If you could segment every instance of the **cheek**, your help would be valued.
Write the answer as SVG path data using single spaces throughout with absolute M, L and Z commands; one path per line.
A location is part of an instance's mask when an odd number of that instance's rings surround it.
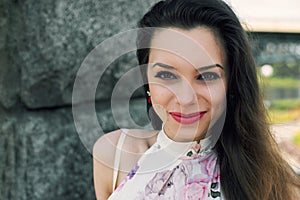
M 163 107 L 165 109 L 166 109 L 173 95 L 167 88 L 161 85 L 155 84 L 150 84 L 149 87 L 150 87 L 151 97 L 152 104 L 155 105 Z
M 220 113 L 226 108 L 226 90 L 225 86 L 221 87 L 220 86 L 218 87 L 212 88 L 211 87 L 209 91 L 211 100 L 211 105 L 212 109 L 214 112 L 219 114 Z
M 161 120 L 165 122 L 167 119 L 167 112 L 169 105 L 170 102 L 172 98 L 172 94 L 169 90 L 164 87 L 160 85 L 153 84 L 149 84 L 149 86 L 151 94 L 151 99 L 152 105 L 156 113 L 160 118 Z

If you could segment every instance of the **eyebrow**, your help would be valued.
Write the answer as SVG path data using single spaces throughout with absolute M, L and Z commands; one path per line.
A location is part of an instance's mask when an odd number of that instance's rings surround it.
M 197 71 L 203 71 L 213 68 L 218 67 L 222 69 L 223 71 L 224 69 L 224 67 L 219 64 L 214 64 L 212 65 L 205 66 L 198 68 L 197 67 Z
M 219 64 L 214 64 L 206 66 L 205 66 L 195 69 L 200 72 L 200 71 L 204 71 L 212 68 L 218 67 L 222 69 L 223 71 L 224 69 L 224 67 Z M 174 67 L 166 64 L 160 63 L 156 63 L 151 67 L 155 68 L 153 67 L 157 66 L 167 69 L 174 69 Z
M 160 63 L 156 63 L 151 67 L 155 68 L 153 67 L 157 66 L 168 69 L 174 69 L 174 67 L 166 64 Z

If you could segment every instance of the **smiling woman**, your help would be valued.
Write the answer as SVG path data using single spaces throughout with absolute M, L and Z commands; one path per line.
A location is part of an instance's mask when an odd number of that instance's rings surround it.
M 145 85 L 145 92 L 148 96 L 148 110 L 153 126 L 158 131 L 120 129 L 107 134 L 99 139 L 94 146 L 94 176 L 97 198 L 113 200 L 118 199 L 211 199 L 250 200 L 254 199 L 287 200 L 299 199 L 300 180 L 281 156 L 269 129 L 256 75 L 256 70 L 247 37 L 238 19 L 227 4 L 220 0 L 168 0 L 157 2 L 140 21 L 137 42 L 137 55 Z
M 205 137 L 209 126 L 213 126 L 212 119 L 218 119 L 224 111 L 226 95 L 225 86 L 225 73 L 222 66 L 218 63 L 225 65 L 223 53 L 223 48 L 210 29 L 201 27 L 197 27 L 189 30 L 174 28 L 159 31 L 155 35 L 151 43 L 152 48 L 150 53 L 147 74 L 152 103 L 155 111 L 164 123 L 163 129 L 170 139 L 175 141 L 184 142 L 194 140 L 199 141 Z M 190 46 L 186 44 L 193 42 Z

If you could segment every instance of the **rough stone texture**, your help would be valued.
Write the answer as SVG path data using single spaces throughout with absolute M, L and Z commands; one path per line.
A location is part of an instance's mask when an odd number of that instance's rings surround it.
M 88 52 L 101 42 L 106 39 L 118 33 L 135 27 L 137 19 L 150 7 L 152 1 L 140 1 L 136 0 L 132 1 L 119 0 L 113 1 L 106 0 L 72 1 L 71 2 L 59 1 L 38 2 L 33 0 L 28 1 L 15 1 L 10 4 L 12 8 L 11 16 L 19 16 L 16 18 L 11 19 L 13 24 L 19 23 L 21 26 L 14 26 L 11 31 L 13 42 L 19 42 L 15 45 L 17 63 L 21 71 L 21 101 L 29 108 L 34 108 L 53 107 L 65 105 L 71 103 L 71 96 L 74 78 L 78 69 Z M 112 69 L 110 69 L 102 82 L 108 87 L 102 89 L 97 95 L 98 99 L 103 99 L 110 95 L 112 88 L 108 86 L 116 80 Z
M 18 199 L 22 200 L 33 199 L 92 199 L 93 193 L 91 156 L 82 144 L 75 130 L 70 109 L 62 109 L 55 111 L 25 112 L 19 113 L 19 117 L 11 117 L 3 124 L 0 132 L 1 140 L 1 152 L 6 152 L 3 158 L 1 155 L 1 165 L 0 170 L 3 178 L 1 182 L 1 191 L 2 199 Z
M 10 27 L 10 23 L 9 10 L 7 5 L 8 1 L 1 1 L 0 4 L 0 104 L 7 108 L 11 108 L 17 101 L 17 97 L 20 88 L 19 83 L 19 79 L 20 81 L 19 75 L 18 68 L 13 67 L 14 60 L 12 55 L 13 53 L 10 45 L 9 44 L 9 36 L 11 33 Z
M 1 176 L 0 185 L 0 199 L 13 199 L 13 192 L 12 188 L 15 188 L 15 179 L 16 175 L 15 170 L 15 164 L 16 158 L 15 160 L 14 141 L 15 138 L 14 133 L 14 128 L 13 124 L 15 120 L 13 119 L 9 119 L 9 121 L 3 120 L 2 118 L 1 122 L 0 139 L 0 172 Z
M 2 0 L 0 4 L 0 178 L 0 200 L 27 200 L 54 199 L 69 200 L 95 199 L 93 184 L 92 162 L 91 149 L 94 143 L 102 134 L 87 126 L 83 130 L 86 134 L 80 136 L 75 127 L 71 106 L 71 98 L 75 75 L 82 62 L 89 52 L 101 42 L 115 34 L 135 27 L 136 21 L 150 6 L 154 1 L 97 0 L 61 1 L 57 0 L 45 2 L 34 1 Z M 136 66 L 136 59 L 133 53 L 120 57 L 108 67 L 98 86 L 96 104 L 97 115 L 101 126 L 105 132 L 121 127 L 129 127 L 128 122 L 124 119 L 115 120 L 110 107 L 110 98 L 115 84 L 123 73 Z M 130 102 L 130 115 L 137 124 L 143 126 L 148 124 L 145 107 L 145 100 L 133 99 Z M 135 92 L 134 97 L 142 96 L 142 92 Z M 89 116 L 83 116 L 85 120 L 89 122 Z
M 84 131 L 85 135 L 79 135 L 75 129 L 71 108 L 63 108 L 65 109 L 48 110 L 30 111 L 22 110 L 12 115 L 9 112 L 5 117 L 1 116 L 0 120 L 2 125 L 0 131 L 0 199 L 36 200 L 43 199 L 59 199 L 63 200 L 72 199 L 94 199 L 92 164 L 92 157 L 90 153 L 94 142 L 102 135 L 99 133 L 95 133 L 92 127 L 87 127 Z M 118 128 L 115 123 L 110 109 L 108 103 L 101 103 L 97 105 L 98 118 L 105 132 Z M 145 125 L 147 118 L 145 110 L 145 104 L 144 100 L 134 100 L 130 103 L 136 106 L 130 107 L 131 116 L 141 125 Z M 118 123 L 121 127 L 126 127 L 126 119 Z
M 76 123 L 77 133 L 81 141 L 89 152 L 92 152 L 92 148 L 97 139 L 109 131 L 115 130 L 118 128 L 151 128 L 149 119 L 147 115 L 146 107 L 146 103 L 145 99 L 131 99 L 127 107 L 127 100 L 118 100 L 115 107 L 112 110 L 111 102 L 101 102 L 95 105 L 96 107 L 96 116 L 97 124 L 92 123 L 93 113 L 87 112 L 89 103 L 80 104 L 76 106 L 79 111 L 80 112 L 76 112 L 76 117 L 73 118 Z M 73 111 L 73 116 L 75 115 Z
M 31 148 L 27 148 L 26 157 L 26 175 L 27 183 L 26 185 L 27 199 L 90 199 L 93 193 L 92 190 L 92 170 L 91 165 L 86 163 L 91 163 L 91 155 L 86 150 L 79 139 L 74 128 L 73 122 L 70 110 L 61 110 L 56 112 L 52 112 L 33 113 L 28 117 L 23 117 L 21 121 L 22 126 L 18 126 L 17 133 L 18 134 L 26 133 L 24 140 L 25 145 Z

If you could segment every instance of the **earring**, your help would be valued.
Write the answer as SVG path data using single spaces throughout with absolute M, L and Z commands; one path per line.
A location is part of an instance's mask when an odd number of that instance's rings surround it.
M 147 101 L 150 105 L 151 101 L 151 98 L 150 91 L 145 92 L 147 93 L 148 97 L 147 96 Z

